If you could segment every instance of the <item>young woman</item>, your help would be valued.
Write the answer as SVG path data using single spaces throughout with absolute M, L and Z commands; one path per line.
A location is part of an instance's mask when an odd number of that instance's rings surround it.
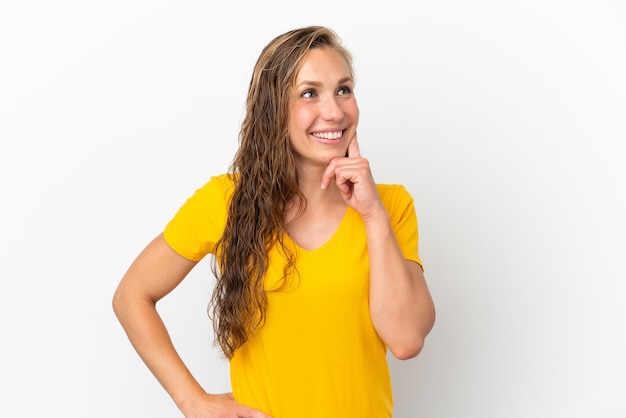
M 115 311 L 135 349 L 186 417 L 275 417 L 280 418 L 391 417 L 393 406 L 390 378 L 386 358 L 387 348 L 400 360 L 417 356 L 435 320 L 434 306 L 424 278 L 418 252 L 418 229 L 412 198 L 402 185 L 376 185 L 367 160 L 360 155 L 357 137 L 359 111 L 355 96 L 351 56 L 333 31 L 323 27 L 305 27 L 278 36 L 265 47 L 256 64 L 248 92 L 246 116 L 240 131 L 240 144 L 230 171 L 213 177 L 187 200 L 163 231 L 139 255 L 121 281 L 113 299 Z M 216 340 L 230 363 L 233 394 L 208 394 L 197 382 L 177 354 L 154 305 L 180 283 L 200 259 L 213 254 L 217 284 L 210 304 Z

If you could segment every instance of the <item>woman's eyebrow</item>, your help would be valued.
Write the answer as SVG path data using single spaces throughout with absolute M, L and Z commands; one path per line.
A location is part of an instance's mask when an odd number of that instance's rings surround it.
M 296 87 L 300 87 L 305 85 L 310 86 L 318 87 L 322 85 L 322 83 L 317 81 L 311 81 L 305 80 L 296 85 Z M 341 79 L 337 82 L 338 85 L 343 84 L 347 82 L 352 82 L 352 78 L 348 76 Z

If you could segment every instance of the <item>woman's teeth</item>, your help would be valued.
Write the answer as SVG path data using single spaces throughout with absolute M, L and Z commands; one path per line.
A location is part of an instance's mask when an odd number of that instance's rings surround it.
M 323 139 L 337 139 L 341 138 L 343 131 L 337 131 L 335 132 L 331 132 L 313 133 L 312 135 L 318 138 Z

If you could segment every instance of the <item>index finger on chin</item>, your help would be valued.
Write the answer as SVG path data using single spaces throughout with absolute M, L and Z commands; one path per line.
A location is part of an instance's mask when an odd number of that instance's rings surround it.
M 357 158 L 361 157 L 357 138 L 356 133 L 355 134 L 348 146 L 348 158 Z

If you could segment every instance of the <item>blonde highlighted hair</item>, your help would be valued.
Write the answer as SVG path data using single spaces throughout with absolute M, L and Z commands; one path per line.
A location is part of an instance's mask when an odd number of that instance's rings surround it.
M 264 48 L 255 65 L 248 91 L 245 116 L 239 135 L 239 147 L 231 165 L 231 174 L 235 187 L 230 203 L 225 230 L 217 245 L 213 271 L 218 280 L 209 304 L 209 313 L 213 321 L 216 342 L 229 360 L 236 350 L 247 341 L 250 335 L 264 324 L 267 301 L 264 288 L 264 277 L 267 269 L 269 249 L 278 244 L 285 256 L 284 278 L 294 270 L 296 256 L 284 246 L 283 237 L 286 229 L 284 213 L 287 207 L 297 197 L 300 214 L 307 203 L 299 188 L 295 159 L 290 146 L 288 127 L 289 121 L 290 97 L 297 74 L 309 49 L 326 47 L 331 48 L 341 53 L 352 73 L 352 57 L 333 30 L 319 26 L 311 26 L 289 31 L 276 37 Z

